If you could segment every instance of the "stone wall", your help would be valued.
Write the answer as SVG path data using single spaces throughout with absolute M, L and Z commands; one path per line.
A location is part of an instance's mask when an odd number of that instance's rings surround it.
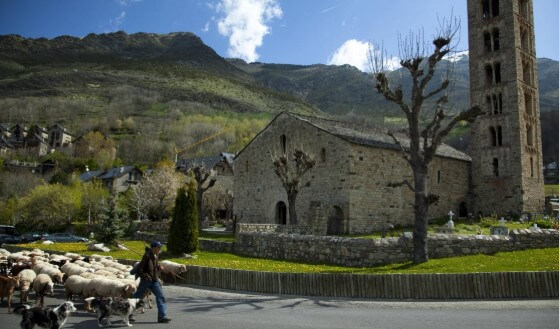
M 138 223 L 137 230 L 141 232 L 146 232 L 150 233 L 154 232 L 169 231 L 170 221 L 165 220 L 160 222 L 148 221 L 142 221 Z
M 355 267 L 366 267 L 381 264 L 403 262 L 411 260 L 413 241 L 402 237 L 398 238 L 368 239 L 322 236 L 293 235 L 269 233 L 246 233 L 237 235 L 235 246 L 235 252 L 242 255 L 264 258 L 317 263 L 324 263 Z M 493 254 L 497 252 L 519 250 L 534 248 L 559 247 L 559 230 L 538 230 L 534 232 L 527 230 L 513 230 L 509 236 L 457 235 L 435 234 L 428 237 L 429 257 L 434 258 L 441 258 L 482 253 L 487 254 Z
M 199 249 L 206 251 L 221 252 L 225 252 L 232 253 L 234 250 L 234 242 L 229 242 L 221 241 L 206 239 L 199 239 Z M 161 241 L 163 244 L 167 243 L 168 237 L 166 234 L 155 234 L 143 232 L 137 232 L 136 237 L 138 239 L 149 243 L 155 240 Z
M 291 234 L 308 235 L 312 234 L 311 227 L 306 225 L 290 225 L 268 224 L 248 224 L 238 223 L 237 226 L 236 232 L 241 234 L 248 233 L 272 233 Z

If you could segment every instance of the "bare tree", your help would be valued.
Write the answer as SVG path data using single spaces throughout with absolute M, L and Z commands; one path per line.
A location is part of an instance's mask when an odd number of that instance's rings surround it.
M 142 184 L 132 185 L 130 189 L 127 200 L 128 202 L 128 206 L 133 209 L 136 214 L 136 219 L 141 220 L 144 216 L 145 212 L 150 200 L 149 192 Z
M 428 179 L 429 165 L 436 153 L 443 140 L 457 123 L 464 120 L 472 123 L 476 117 L 484 112 L 480 107 L 475 106 L 461 112 L 449 118 L 448 111 L 449 95 L 447 91 L 451 81 L 452 68 L 450 63 L 440 85 L 434 86 L 429 85 L 435 73 L 435 68 L 444 58 L 455 50 L 457 44 L 455 38 L 460 29 L 460 21 L 452 19 L 439 21 L 439 27 L 431 45 L 427 44 L 421 32 L 417 34 L 411 33 L 403 38 L 399 35 L 400 65 L 409 72 L 412 82 L 411 90 L 407 96 L 403 89 L 401 82 L 395 86 L 390 85 L 386 69 L 386 54 L 383 50 L 371 49 L 369 53 L 369 59 L 376 81 L 376 90 L 388 100 L 398 105 L 407 118 L 408 125 L 409 145 L 399 138 L 392 132 L 388 132 L 403 154 L 404 159 L 408 162 L 413 172 L 413 182 L 406 181 L 391 183 L 391 187 L 407 186 L 415 193 L 414 208 L 415 219 L 413 237 L 414 242 L 413 261 L 416 264 L 428 261 L 427 236 L 429 209 L 430 205 L 438 200 L 438 196 L 429 193 Z M 434 112 L 431 118 L 427 120 L 426 124 L 422 124 L 424 106 L 426 101 L 430 101 L 436 97 Z
M 175 198 L 178 189 L 185 181 L 184 176 L 177 172 L 176 171 L 173 163 L 168 164 L 164 163 L 164 164 L 156 165 L 156 167 L 152 173 L 145 176 L 142 181 L 140 188 L 145 189 L 142 193 L 145 193 L 149 198 L 150 202 L 157 210 L 158 221 L 162 221 L 163 214 L 166 208 Z
M 280 178 L 283 186 L 286 191 L 289 205 L 289 212 L 290 224 L 294 225 L 298 222 L 296 210 L 296 200 L 299 192 L 302 188 L 310 186 L 310 178 L 306 183 L 302 183 L 303 177 L 307 172 L 315 166 L 316 162 L 312 156 L 302 150 L 302 147 L 294 147 L 294 148 L 291 154 L 288 150 L 279 156 L 271 153 L 272 160 L 275 170 L 276 175 Z
M 201 228 L 202 226 L 202 222 L 204 217 L 203 212 L 203 194 L 208 190 L 214 186 L 216 182 L 216 178 L 212 177 L 212 171 L 207 168 L 203 163 L 196 165 L 190 169 L 189 168 L 189 173 L 191 173 L 197 184 L 196 188 L 197 198 L 198 222 L 198 227 Z M 209 180 L 208 184 L 205 187 L 204 184 Z

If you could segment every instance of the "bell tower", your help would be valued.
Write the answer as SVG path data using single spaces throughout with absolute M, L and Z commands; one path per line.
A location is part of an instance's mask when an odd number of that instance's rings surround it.
M 477 118 L 472 126 L 470 152 L 472 159 L 472 177 L 473 211 L 487 215 L 495 212 L 499 214 L 513 213 L 542 212 L 544 207 L 544 188 L 542 166 L 541 132 L 539 116 L 539 103 L 532 0 L 467 0 L 468 16 L 470 71 L 470 102 L 485 109 L 485 114 Z

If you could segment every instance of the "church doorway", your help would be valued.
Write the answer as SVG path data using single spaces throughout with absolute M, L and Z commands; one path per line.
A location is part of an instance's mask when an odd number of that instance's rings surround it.
M 468 211 L 465 202 L 461 202 L 459 206 L 459 212 L 458 216 L 461 218 L 466 218 L 468 215 Z
M 343 210 L 338 206 L 334 206 L 332 215 L 328 218 L 327 236 L 328 235 L 337 235 L 346 233 L 345 223 Z
M 282 201 L 281 201 L 276 204 L 276 223 L 280 225 L 287 225 L 287 209 L 286 204 Z

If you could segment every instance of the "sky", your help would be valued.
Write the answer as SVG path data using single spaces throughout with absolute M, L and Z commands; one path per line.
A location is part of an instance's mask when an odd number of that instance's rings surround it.
M 439 19 L 453 15 L 460 20 L 462 25 L 457 50 L 468 50 L 466 0 L 227 0 L 0 0 L 0 34 L 16 34 L 33 38 L 44 37 L 51 38 L 61 35 L 84 36 L 90 33 L 107 33 L 121 30 L 130 33 L 142 32 L 165 33 L 180 31 L 193 32 L 223 57 L 236 57 L 251 62 L 302 64 L 350 64 L 366 71 L 366 55 L 369 43 L 381 44 L 389 55 L 398 56 L 397 35 L 423 29 L 426 39 L 434 34 Z M 537 57 L 545 57 L 559 61 L 559 22 L 556 18 L 559 8 L 559 0 L 534 0 L 534 10 Z

